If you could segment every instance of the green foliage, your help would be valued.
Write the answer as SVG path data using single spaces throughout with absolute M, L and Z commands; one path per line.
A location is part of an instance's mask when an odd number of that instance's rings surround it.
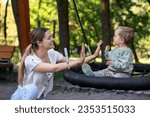
M 88 41 L 91 46 L 94 47 L 96 46 L 96 44 L 101 37 L 101 28 L 100 17 L 99 4 L 99 0 L 94 0 L 96 1 L 90 0 L 76 0 L 76 4 L 78 9 L 78 11 L 81 21 L 82 24 Z M 79 46 L 83 43 L 85 43 L 82 32 L 80 27 L 79 22 L 77 18 L 77 15 L 74 8 L 73 2 L 74 1 L 70 0 L 70 4 L 69 11 L 70 12 L 69 17 L 70 31 L 71 39 L 71 43 L 70 45 L 72 49 L 79 49 Z M 98 33 L 98 37 L 97 38 L 96 33 Z
M 11 45 L 16 46 L 18 45 L 17 32 L 16 26 L 13 15 L 12 11 L 11 4 L 9 4 L 8 7 L 7 11 L 8 10 L 6 21 L 7 25 L 6 23 L 7 28 L 6 33 L 7 31 L 7 38 L 6 36 L 7 45 Z M 5 44 L 4 33 L 4 22 L 5 10 L 6 4 L 0 1 L 0 44 L 5 45 L 6 43 Z
M 149 44 L 150 40 L 150 6 L 147 0 L 110 0 L 110 10 L 112 31 L 112 35 L 113 37 L 113 32 L 115 28 L 119 25 L 128 25 L 134 28 L 136 34 L 134 43 L 136 47 L 136 51 L 139 57 L 145 58 L 149 58 L 150 54 L 149 50 L 150 50 Z M 96 43 L 101 39 L 102 35 L 100 16 L 101 16 L 100 5 L 100 1 L 102 0 L 75 0 L 77 5 L 80 18 L 88 40 L 93 49 L 94 48 L 96 47 Z M 44 27 L 48 28 L 53 34 L 53 22 L 55 19 L 56 23 L 56 27 L 55 38 L 56 45 L 59 45 L 59 32 L 58 28 L 59 26 L 58 22 L 57 5 L 56 0 L 30 0 L 30 22 L 31 30 L 35 27 L 42 26 L 40 27 Z M 69 20 L 70 36 L 70 40 L 71 56 L 79 56 L 78 52 L 79 52 L 81 44 L 85 42 L 83 38 L 83 36 L 77 17 L 73 4 L 73 0 L 69 0 Z M 17 37 L 17 32 L 13 15 L 11 7 L 11 3 L 8 8 L 7 27 L 7 31 L 8 35 L 7 39 L 8 45 L 15 45 L 16 47 L 15 53 L 13 59 L 14 63 L 18 62 L 20 58 L 20 54 L 19 45 Z M 5 44 L 3 36 L 3 21 L 5 4 L 0 2 L 1 7 L 0 8 L 0 44 Z M 41 3 L 38 2 L 41 1 Z
M 119 25 L 125 25 L 133 27 L 136 33 L 134 43 L 136 47 L 137 54 L 141 57 L 146 57 L 150 56 L 149 52 L 148 51 L 149 46 L 145 43 L 145 40 L 147 40 L 147 43 L 150 38 L 150 7 L 149 3 L 145 0 L 139 1 L 141 0 L 136 0 L 130 1 L 132 0 L 126 0 L 126 3 L 123 2 L 125 1 L 119 0 L 112 0 L 111 3 L 111 20 L 112 27 L 116 28 Z
M 137 42 L 143 37 L 145 37 L 149 35 L 150 33 L 150 25 L 146 25 L 149 23 L 150 23 L 150 17 L 149 19 L 150 13 L 150 7 L 148 3 L 146 0 L 140 1 L 135 0 L 133 1 L 127 0 L 125 5 L 124 2 L 125 1 L 116 0 L 112 0 L 111 7 L 111 17 L 113 18 L 112 23 L 112 27 L 117 27 L 119 25 L 127 25 L 133 27 L 136 33 L 136 38 L 135 42 Z M 115 12 L 118 11 L 120 12 Z
M 136 49 L 138 53 L 138 55 L 140 58 L 149 59 L 150 57 L 150 50 L 149 52 L 150 48 L 148 41 L 149 43 L 150 41 L 150 36 L 147 36 L 145 37 L 140 40 L 139 39 L 138 46 L 136 46 L 137 48 Z M 149 62 L 150 62 L 150 61 L 149 60 Z
M 45 0 L 32 0 L 30 3 L 30 20 L 31 30 L 36 27 L 44 27 L 48 28 L 53 34 L 53 21 L 55 20 L 57 25 L 58 25 L 57 18 L 58 20 L 57 12 L 57 8 L 56 1 L 50 0 L 49 1 Z M 55 41 L 57 45 L 59 43 L 58 36 L 58 27 L 56 27 L 56 31 L 57 35 L 56 34 Z M 41 2 L 41 3 L 38 2 L 42 1 Z
M 6 33 L 7 31 L 7 38 L 6 36 L 7 45 L 15 46 L 15 48 L 16 48 L 13 56 L 12 61 L 14 64 L 17 64 L 20 59 L 20 49 L 18 48 L 19 44 L 17 34 L 17 30 L 13 14 L 12 9 L 11 3 L 9 1 L 7 16 L 6 24 L 7 28 Z M 6 3 L 5 5 L 4 1 L 0 1 L 0 43 L 1 45 L 5 45 L 6 43 L 4 37 L 4 21 L 5 9 Z
M 139 56 L 141 56 L 140 52 L 141 54 L 142 52 L 142 57 L 147 57 L 149 56 L 148 47 L 143 40 L 149 40 L 150 29 L 150 25 L 148 25 L 150 22 L 150 8 L 149 3 L 145 0 L 132 0 L 134 1 L 129 0 L 123 1 L 125 0 L 110 0 L 110 10 L 112 30 L 112 38 L 113 36 L 113 32 L 115 28 L 119 25 L 127 25 L 133 27 L 136 33 L 135 40 L 134 42 Z M 75 0 L 78 10 L 81 21 L 89 43 L 94 48 L 96 47 L 96 43 L 101 39 L 102 34 L 100 16 L 101 13 L 100 8 L 100 0 Z M 30 14 L 31 28 L 37 27 L 40 20 L 40 26 L 43 26 L 49 28 L 52 33 L 53 29 L 53 25 L 51 21 L 55 20 L 57 21 L 56 32 L 55 40 L 57 45 L 59 45 L 59 38 L 58 23 L 57 8 L 56 1 L 50 0 L 49 1 L 45 0 L 41 0 L 40 8 L 39 5 L 39 0 L 34 0 L 30 2 Z M 72 55 L 70 56 L 78 56 L 79 54 L 80 47 L 82 43 L 85 43 L 83 36 L 76 13 L 74 8 L 73 1 L 74 0 L 69 0 L 69 17 L 70 39 L 70 46 Z

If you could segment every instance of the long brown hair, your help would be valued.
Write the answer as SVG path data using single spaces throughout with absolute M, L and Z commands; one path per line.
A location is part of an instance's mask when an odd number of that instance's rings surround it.
M 45 33 L 48 29 L 40 27 L 38 28 L 36 28 L 33 30 L 32 31 L 30 34 L 31 43 L 32 45 L 32 49 L 34 50 L 38 49 L 38 46 L 37 41 L 42 41 L 45 35 Z
M 25 57 L 29 54 L 31 54 L 26 52 L 28 47 L 28 49 L 31 48 L 29 49 L 33 48 L 31 49 L 36 50 L 39 48 L 37 42 L 38 41 L 43 41 L 45 34 L 45 32 L 49 29 L 38 27 L 39 28 L 35 28 L 35 29 L 31 31 L 30 36 L 31 41 L 31 45 L 29 45 L 26 49 L 24 54 L 23 55 L 19 65 L 18 72 L 18 82 L 20 85 L 24 85 L 23 84 L 24 71 L 25 65 L 24 66 Z

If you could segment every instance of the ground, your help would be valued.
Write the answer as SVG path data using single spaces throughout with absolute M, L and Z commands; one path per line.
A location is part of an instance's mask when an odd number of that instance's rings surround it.
M 150 98 L 150 90 L 144 91 L 135 91 L 129 90 L 131 91 L 117 90 L 110 90 L 102 89 L 86 88 L 82 88 L 78 86 L 75 86 L 65 81 L 54 81 L 54 87 L 53 91 L 49 93 L 45 99 L 48 100 L 149 100 Z M 0 78 L 0 100 L 9 100 L 14 91 L 16 90 L 17 86 L 17 82 L 15 81 L 9 81 L 3 78 Z

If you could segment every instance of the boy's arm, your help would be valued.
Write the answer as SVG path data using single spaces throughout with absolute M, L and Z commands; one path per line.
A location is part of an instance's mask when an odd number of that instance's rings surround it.
M 111 66 L 116 69 L 121 70 L 128 69 L 128 68 L 132 63 L 133 62 L 132 53 L 131 52 L 126 50 L 124 53 L 125 54 L 123 54 L 118 58 L 117 59 L 112 61 L 110 66 Z
M 97 45 L 97 48 L 94 53 L 94 54 L 86 57 L 84 62 L 86 63 L 89 62 L 99 56 L 100 50 L 101 50 L 101 46 L 103 42 L 101 39 Z
M 104 55 L 106 60 L 109 61 L 110 50 L 110 46 L 108 44 L 105 48 Z M 107 63 L 106 61 L 106 65 L 110 65 L 110 62 Z

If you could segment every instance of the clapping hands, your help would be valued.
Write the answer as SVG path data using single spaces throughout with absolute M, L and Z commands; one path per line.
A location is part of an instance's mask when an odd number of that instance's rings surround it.
M 103 42 L 104 41 L 100 40 L 97 45 L 97 49 L 96 49 L 94 54 L 95 58 L 99 56 L 99 53 L 101 49 L 101 46 Z

